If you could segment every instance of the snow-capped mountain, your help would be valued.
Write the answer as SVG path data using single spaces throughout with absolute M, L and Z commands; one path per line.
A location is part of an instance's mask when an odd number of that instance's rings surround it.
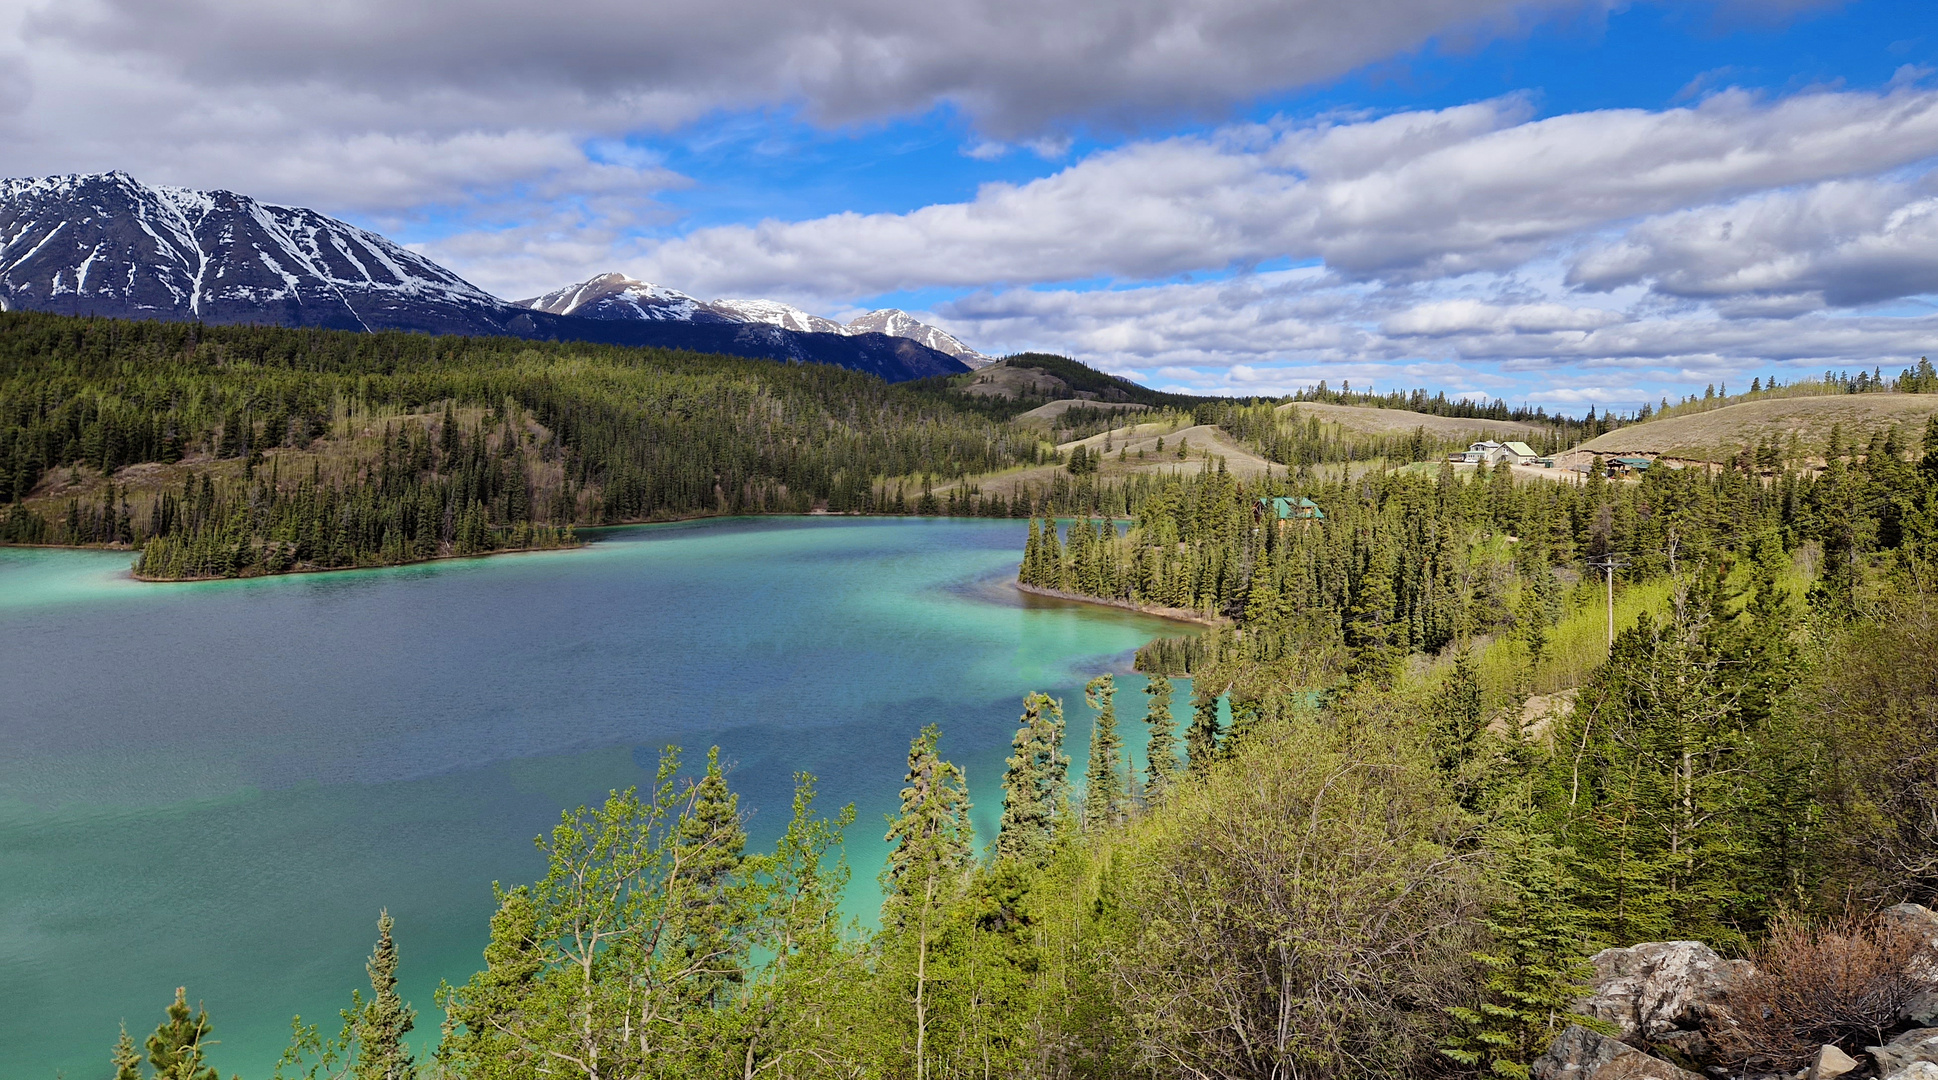
M 397 330 L 662 347 L 784 361 L 832 364 L 898 381 L 967 370 L 964 362 L 909 338 L 846 331 L 802 333 L 762 305 L 721 308 L 612 274 L 515 306 L 487 293 L 440 265 L 376 234 L 311 210 L 270 204 L 237 193 L 151 186 L 116 172 L 0 181 L 0 309 L 125 318 L 299 326 L 361 331 Z
M 705 303 L 683 293 L 614 273 L 607 273 L 535 298 L 514 302 L 518 306 L 558 315 L 614 321 L 633 320 L 733 323 L 750 321 L 712 312 Z
M 716 311 L 738 317 L 741 321 L 767 324 L 804 332 L 830 333 L 844 335 L 854 333 L 851 329 L 833 320 L 811 314 L 801 309 L 776 301 L 760 299 L 720 299 L 712 302 L 709 307 Z
M 505 304 L 435 263 L 376 234 L 306 209 L 267 204 L 236 193 L 143 185 L 122 172 L 0 181 L 0 301 L 10 308 L 137 318 L 194 319 L 212 323 L 261 322 L 358 330 L 403 329 L 435 332 L 504 333 Z
M 913 340 L 959 359 L 973 368 L 985 366 L 993 362 L 994 358 L 986 356 L 968 347 L 948 332 L 921 322 L 904 311 L 890 308 L 872 311 L 847 323 L 852 332 L 877 332 Z
M 720 299 L 704 301 L 674 289 L 612 272 L 534 298 L 515 302 L 520 306 L 553 314 L 608 320 L 647 320 L 763 324 L 797 332 L 853 336 L 874 333 L 913 341 L 952 357 L 974 369 L 994 361 L 968 347 L 947 332 L 923 323 L 899 309 L 881 309 L 844 324 L 778 301 L 759 299 Z

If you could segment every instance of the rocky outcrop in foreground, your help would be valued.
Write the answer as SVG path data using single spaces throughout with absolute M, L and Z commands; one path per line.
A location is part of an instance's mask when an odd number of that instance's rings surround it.
M 1686 1066 L 1718 1058 L 1717 1038 L 1741 1029 L 1732 1008 L 1743 1008 L 1744 986 L 1758 974 L 1748 961 L 1725 959 L 1698 941 L 1646 943 L 1602 952 L 1591 958 L 1595 971 L 1591 993 L 1576 1003 L 1576 1012 L 1607 1026 L 1614 1034 L 1606 1036 L 1581 1025 L 1570 1025 L 1530 1069 L 1533 1080 L 1705 1080 Z M 1899 1011 L 1888 1041 L 1858 1049 L 1824 1044 L 1806 1067 L 1796 1072 L 1756 1073 L 1714 1064 L 1704 1069 L 1712 1077 L 1750 1080 L 1938 1080 L 1938 914 L 1920 905 L 1901 904 L 1880 914 L 1879 925 L 1915 936 L 1922 945 L 1906 969 L 1919 981 L 1932 983 L 1931 989 L 1913 996 Z

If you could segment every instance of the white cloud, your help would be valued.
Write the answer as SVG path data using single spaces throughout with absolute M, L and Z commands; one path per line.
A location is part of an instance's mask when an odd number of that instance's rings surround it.
M 270 3 L 263 0 L 40 0 L 25 21 L 31 41 L 117 57 L 210 90 L 296 86 L 379 96 L 393 105 L 423 106 L 442 98 L 470 99 L 525 127 L 562 119 L 555 109 L 620 116 L 627 125 L 674 125 L 714 111 L 799 103 L 818 121 L 843 122 L 922 112 L 944 102 L 963 110 L 994 138 L 1030 138 L 1073 121 L 1142 123 L 1153 115 L 1201 113 L 1286 87 L 1328 81 L 1361 66 L 1418 50 L 1438 37 L 1465 43 L 1516 32 L 1556 14 L 1599 16 L 1617 6 L 1616 0 L 1127 0 L 1104 4 L 1051 0 L 979 0 L 918 4 L 862 0 L 729 0 L 642 6 L 629 0 L 337 0 L 323 4 Z
M 755 292 L 810 284 L 834 298 L 924 287 L 1018 285 L 1103 278 L 1144 280 L 1281 259 L 1322 259 L 1334 272 L 1365 279 L 1424 280 L 1514 267 L 1597 229 L 1772 188 L 1875 175 L 1938 156 L 1938 92 L 1902 86 L 1885 93 L 1809 93 L 1767 104 L 1742 93 L 1719 94 L 1694 107 L 1660 111 L 1608 110 L 1529 120 L 1525 103 L 1512 99 L 1356 122 L 1230 127 L 1209 136 L 1139 142 L 1093 155 L 1051 176 L 1022 185 L 988 184 L 974 199 L 897 214 L 856 214 L 702 229 L 653 249 L 638 272 L 710 292 Z
M 1618 240 L 1589 249 L 1574 262 L 1569 281 L 1593 290 L 1645 282 L 1664 295 L 1725 301 L 1731 314 L 1753 315 L 1793 313 L 1827 305 L 1852 306 L 1938 291 L 1938 194 L 1929 176 L 1916 182 L 1862 180 L 1829 182 L 1656 217 L 1631 229 Z

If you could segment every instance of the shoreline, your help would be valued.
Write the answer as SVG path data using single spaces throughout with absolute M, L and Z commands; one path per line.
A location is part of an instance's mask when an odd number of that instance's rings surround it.
M 1073 602 L 1112 607 L 1177 622 L 1188 623 L 1214 629 L 1233 625 L 1230 619 L 1207 615 L 1187 609 L 1139 604 L 1131 601 L 1083 595 L 1012 581 L 1011 586 L 1022 593 Z
M 824 510 L 798 514 L 729 514 L 709 513 L 570 526 L 582 537 L 577 544 L 549 547 L 513 548 L 463 554 L 442 555 L 393 563 L 328 567 L 313 567 L 237 576 L 213 576 L 176 578 L 148 577 L 135 572 L 131 566 L 125 572 L 128 578 L 146 584 L 176 584 L 252 580 L 291 576 L 394 569 L 448 561 L 491 558 L 496 556 L 581 550 L 596 543 L 596 537 L 585 535 L 614 529 L 742 518 L 750 519 L 829 518 L 889 519 L 932 518 L 959 520 L 951 515 L 876 514 L 849 512 L 833 513 Z M 140 548 L 131 546 L 28 543 L 3 543 L 0 548 L 112 553 L 139 556 Z M 967 517 L 960 520 L 1013 520 Z M 1094 599 L 1070 596 L 1064 598 L 1079 600 Z
M 431 564 L 437 562 L 491 558 L 495 556 L 574 551 L 590 546 L 591 542 L 583 540 L 575 544 L 546 547 L 514 548 L 464 554 L 442 555 L 402 562 L 367 565 L 328 567 L 313 567 L 247 575 L 170 578 L 145 576 L 130 569 L 127 574 L 133 580 L 148 584 L 170 584 L 252 580 L 303 575 L 393 569 Z M 53 545 L 6 545 L 25 547 L 29 546 L 62 550 L 83 551 L 92 550 L 115 551 L 110 548 L 99 549 Z

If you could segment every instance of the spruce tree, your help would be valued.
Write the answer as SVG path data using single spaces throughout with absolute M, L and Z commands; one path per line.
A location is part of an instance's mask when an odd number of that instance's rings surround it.
M 218 1080 L 218 1071 L 206 1065 L 203 1044 L 209 1040 L 212 1029 L 205 1010 L 199 1007 L 192 1012 L 186 1002 L 186 988 L 178 988 L 173 1003 L 166 1009 L 166 1017 L 146 1041 L 149 1061 L 155 1070 L 156 1080 Z
M 746 836 L 738 809 L 738 796 L 729 790 L 715 747 L 709 751 L 707 772 L 692 791 L 690 801 L 675 831 L 673 845 L 675 864 L 669 883 L 670 900 L 679 934 L 677 966 L 693 971 L 691 980 L 700 998 L 713 1004 L 728 986 L 742 978 L 742 932 L 731 896 L 744 858 Z
M 140 1067 L 141 1056 L 128 1032 L 124 1023 L 121 1027 L 118 1040 L 110 1062 L 115 1066 L 114 1080 L 142 1080 Z
M 1205 771 L 1218 754 L 1222 727 L 1218 712 L 1218 704 L 1222 693 L 1218 674 L 1211 670 L 1201 670 L 1193 676 L 1193 717 L 1186 734 L 1186 752 L 1188 768 L 1195 773 Z
M 939 728 L 931 723 L 912 741 L 898 815 L 892 820 L 885 840 L 893 846 L 881 876 L 884 895 L 883 924 L 902 921 L 923 896 L 934 892 L 943 880 L 960 873 L 970 860 L 973 838 L 966 781 L 961 770 L 938 755 Z
M 1124 816 L 1127 795 L 1121 774 L 1122 742 L 1118 734 L 1114 702 L 1114 680 L 1109 674 L 1091 679 L 1085 689 L 1086 702 L 1096 713 L 1091 736 L 1084 805 L 1086 825 L 1099 826 L 1119 821 Z
M 1061 704 L 1047 695 L 1033 692 L 1025 697 L 1024 709 L 1003 778 L 1004 807 L 996 843 L 997 858 L 1038 866 L 1046 863 L 1067 807 L 1068 759 L 1062 752 L 1064 728 Z
M 413 1061 L 404 1037 L 414 1026 L 414 1010 L 396 993 L 398 954 L 392 934 L 393 921 L 385 909 L 378 919 L 379 938 L 366 965 L 373 995 L 356 1016 L 354 1030 L 357 1049 L 353 1075 L 358 1080 L 406 1080 L 416 1074 Z
M 1144 720 L 1149 732 L 1147 746 L 1146 799 L 1156 803 L 1166 794 L 1174 782 L 1178 770 L 1175 725 L 1171 710 L 1173 686 L 1164 674 L 1153 674 L 1148 677 L 1144 692 L 1149 699 Z
M 1566 1026 L 1577 1023 L 1611 1035 L 1608 1025 L 1575 1012 L 1572 1004 L 1586 993 L 1593 971 L 1582 948 L 1586 932 L 1584 914 L 1571 898 L 1563 857 L 1540 831 L 1516 828 L 1497 837 L 1498 879 L 1504 895 L 1486 922 L 1494 940 L 1488 949 L 1473 955 L 1487 970 L 1483 999 L 1471 1006 L 1448 1009 L 1458 1027 L 1443 1046 L 1444 1055 L 1485 1075 L 1527 1080 L 1530 1065 Z
M 893 846 L 881 879 L 885 897 L 882 910 L 887 976 L 907 986 L 914 1030 L 914 1075 L 919 1080 L 928 1076 L 928 1039 L 934 1011 L 935 984 L 941 974 L 933 954 L 966 878 L 973 841 L 966 782 L 960 770 L 937 755 L 939 729 L 931 723 L 912 741 L 898 816 L 893 819 L 886 838 Z
M 1454 663 L 1436 698 L 1436 739 L 1442 771 L 1455 775 L 1473 759 L 1478 750 L 1483 716 L 1482 688 L 1472 649 L 1463 647 L 1456 654 Z

